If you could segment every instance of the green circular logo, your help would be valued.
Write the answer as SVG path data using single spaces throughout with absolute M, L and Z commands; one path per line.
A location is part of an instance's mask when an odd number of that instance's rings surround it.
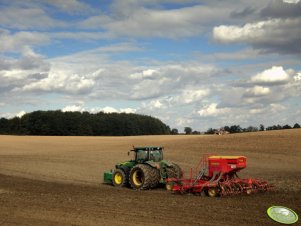
M 285 224 L 292 224 L 297 222 L 298 220 L 298 215 L 292 210 L 286 207 L 280 206 L 273 206 L 269 208 L 268 207 L 267 213 L 270 218 L 277 222 Z

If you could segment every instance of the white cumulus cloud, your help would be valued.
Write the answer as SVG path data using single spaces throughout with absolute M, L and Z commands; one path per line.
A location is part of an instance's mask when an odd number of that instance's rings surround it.
M 223 25 L 217 26 L 213 28 L 213 38 L 217 41 L 223 43 L 246 43 L 252 45 L 254 48 L 263 50 L 263 52 L 291 53 L 300 53 L 301 51 L 300 45 L 301 29 L 299 29 L 301 25 L 301 18 L 273 18 L 271 19 L 265 20 L 246 24 L 242 26 L 232 25 Z
M 212 103 L 212 104 L 204 106 L 201 110 L 198 111 L 199 115 L 202 116 L 206 117 L 207 116 L 217 116 L 219 115 L 228 113 L 231 110 L 228 108 L 218 108 L 218 104 L 216 103 Z
M 260 39 L 266 34 L 265 32 L 265 28 L 267 27 L 274 26 L 279 20 L 280 19 L 275 19 L 273 20 L 266 21 L 262 21 L 255 23 L 249 23 L 243 26 L 244 27 L 236 26 L 229 26 L 223 25 L 215 27 L 214 27 L 213 31 L 213 35 L 215 39 L 219 41 L 228 43 L 235 42 L 239 42 Z
M 181 97 L 180 97 L 183 101 L 185 103 L 191 103 L 197 101 L 201 99 L 209 94 L 209 90 L 207 89 L 203 89 L 205 90 L 184 90 L 182 93 Z
M 301 72 L 298 72 L 300 73 L 296 73 L 298 74 L 294 76 L 294 80 L 297 81 L 301 81 Z
M 26 114 L 26 112 L 22 110 L 21 112 L 20 110 L 20 112 L 15 115 L 20 118 L 24 115 Z
M 252 97 L 264 96 L 270 94 L 271 92 L 270 88 L 266 87 L 259 86 L 255 86 L 255 87 L 247 89 L 245 95 L 245 96 Z
M 105 107 L 101 110 L 105 113 L 118 113 L 118 110 L 112 107 L 106 106 L 108 107 Z
M 133 108 L 120 108 L 120 112 L 127 113 L 136 113 L 137 110 Z
M 299 0 L 283 0 L 283 2 L 291 4 L 296 4 L 301 1 Z
M 143 72 L 134 73 L 130 75 L 130 78 L 135 79 L 141 79 L 148 78 L 152 78 L 153 76 L 157 71 L 157 70 L 152 69 L 149 69 L 145 70 L 141 71 Z
M 78 111 L 80 112 L 87 111 L 94 114 L 99 112 L 110 113 L 135 113 L 137 110 L 133 108 L 123 108 L 117 109 L 113 107 L 107 106 L 102 108 L 100 107 L 87 108 L 82 104 L 75 104 L 73 105 L 69 105 L 65 106 L 62 110 L 64 112 L 73 112 Z
M 251 82 L 255 83 L 270 84 L 275 84 L 284 83 L 288 81 L 289 79 L 289 74 L 285 71 L 284 71 L 283 67 L 279 66 L 273 66 L 273 67 L 255 75 L 256 76 L 251 77 Z
M 23 88 L 24 91 L 39 91 L 56 92 L 79 93 L 84 93 L 90 91 L 93 87 L 95 83 L 95 81 L 93 80 L 77 74 L 70 74 L 70 72 L 61 70 L 56 70 L 54 71 L 50 71 L 47 78 L 42 79 L 32 83 L 25 85 Z
M 69 105 L 65 107 L 61 110 L 64 112 L 70 112 L 81 111 L 79 112 L 84 111 L 84 108 L 80 105 Z
M 50 38 L 45 34 L 38 32 L 24 31 L 13 33 L 7 30 L 1 29 L 0 30 L 0 43 L 6 43 L 0 45 L 0 52 L 18 52 L 28 46 L 35 46 L 44 45 L 50 42 Z
M 287 108 L 281 104 L 276 103 L 272 103 L 271 105 L 270 103 L 270 108 L 271 112 L 276 113 L 280 113 L 278 112 L 283 111 Z

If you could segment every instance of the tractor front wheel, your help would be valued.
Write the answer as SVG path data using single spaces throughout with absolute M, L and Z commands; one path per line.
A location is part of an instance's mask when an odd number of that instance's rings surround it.
M 112 177 L 112 182 L 114 186 L 119 187 L 126 186 L 127 182 L 126 175 L 124 171 L 120 169 L 116 169 L 113 174 Z

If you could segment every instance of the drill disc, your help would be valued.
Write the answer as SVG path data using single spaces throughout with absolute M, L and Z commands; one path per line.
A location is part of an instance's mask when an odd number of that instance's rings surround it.
M 269 208 L 268 207 L 267 213 L 270 218 L 277 222 L 284 224 L 292 224 L 297 222 L 298 220 L 298 215 L 292 210 L 286 207 L 280 206 L 273 206 Z

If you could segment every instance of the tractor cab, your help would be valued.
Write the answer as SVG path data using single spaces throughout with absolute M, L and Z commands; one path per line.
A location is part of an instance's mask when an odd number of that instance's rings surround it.
M 135 148 L 130 151 L 133 151 L 135 154 L 135 161 L 138 163 L 143 163 L 148 161 L 159 162 L 163 160 L 163 147 L 133 147 Z

